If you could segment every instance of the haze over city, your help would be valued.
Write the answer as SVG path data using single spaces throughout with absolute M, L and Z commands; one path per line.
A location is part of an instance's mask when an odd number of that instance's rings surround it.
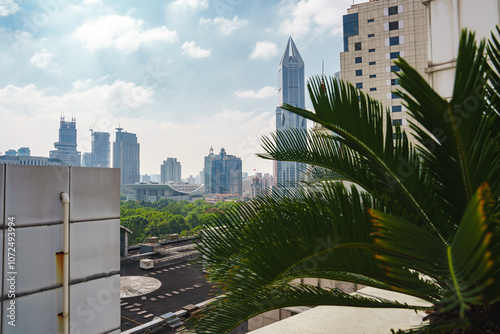
M 33 156 L 46 156 L 58 139 L 59 116 L 76 117 L 78 133 L 78 151 L 90 152 L 90 130 L 110 132 L 112 142 L 117 126 L 136 134 L 141 147 L 141 174 L 159 174 L 161 162 L 168 157 L 175 157 L 182 163 L 182 178 L 197 174 L 203 169 L 203 156 L 207 155 L 211 145 L 217 153 L 223 146 L 228 153 L 242 157 L 244 171 L 272 172 L 272 163 L 255 157 L 255 153 L 261 151 L 259 137 L 275 130 L 275 110 L 278 103 L 278 83 L 277 68 L 289 37 L 292 36 L 306 64 L 305 69 L 306 78 L 321 73 L 321 62 L 325 60 L 325 74 L 330 75 L 339 70 L 339 54 L 342 50 L 342 16 L 353 1 L 303 0 L 264 1 L 220 0 L 182 0 L 154 2 L 84 0 L 76 4 L 65 0 L 41 2 L 8 0 L 0 2 L 0 63 L 2 75 L 0 79 L 0 116 L 3 121 L 0 152 L 28 145 Z M 310 102 L 306 97 L 306 107 L 310 109 Z

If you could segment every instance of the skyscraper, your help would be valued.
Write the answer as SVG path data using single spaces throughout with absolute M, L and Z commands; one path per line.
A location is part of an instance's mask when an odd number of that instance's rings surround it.
M 92 142 L 91 153 L 91 167 L 97 167 L 110 168 L 110 134 L 106 132 L 95 132 L 91 130 L 91 138 Z
M 59 141 L 54 143 L 56 150 L 50 151 L 50 159 L 60 159 L 63 163 L 64 166 L 81 166 L 81 153 L 76 150 L 77 144 L 76 118 L 72 117 L 71 122 L 66 122 L 64 116 L 61 116 L 60 121 L 59 137 Z
M 279 101 L 279 105 L 276 110 L 276 129 L 279 131 L 293 128 L 302 129 L 307 129 L 307 124 L 306 119 L 283 109 L 280 107 L 285 103 L 296 107 L 305 108 L 305 88 L 304 63 L 291 37 L 290 37 L 278 68 L 279 88 L 278 86 Z M 294 185 L 300 180 L 302 171 L 305 171 L 305 164 L 296 162 L 275 161 L 274 166 L 274 171 L 279 185 Z
M 163 161 L 163 163 L 161 166 L 161 183 L 165 183 L 169 181 L 177 182 L 181 182 L 181 166 L 180 162 L 178 162 L 176 158 L 167 158 L 167 160 Z
M 205 157 L 204 164 L 205 194 L 217 193 L 218 194 L 235 194 L 241 196 L 242 194 L 242 163 L 241 158 L 231 155 L 227 155 L 225 150 L 223 147 L 218 155 L 213 154 L 213 149 L 211 146 L 209 155 Z
M 115 143 L 113 143 L 113 168 L 121 168 L 121 184 L 132 184 L 140 182 L 140 145 L 137 141 L 137 136 L 132 133 L 122 132 L 123 128 L 117 128 Z
M 393 126 L 397 124 L 407 131 L 409 127 L 405 107 L 399 97 L 393 93 L 399 86 L 396 74 L 400 69 L 393 63 L 398 57 L 402 57 L 420 73 L 427 80 L 427 73 L 424 69 L 428 66 L 427 47 L 427 29 L 425 7 L 421 0 L 381 0 L 352 5 L 343 17 L 344 52 L 340 54 L 341 70 L 340 76 L 345 81 L 349 81 L 358 88 L 381 102 L 385 107 L 390 109 Z M 392 138 L 396 138 L 395 132 Z

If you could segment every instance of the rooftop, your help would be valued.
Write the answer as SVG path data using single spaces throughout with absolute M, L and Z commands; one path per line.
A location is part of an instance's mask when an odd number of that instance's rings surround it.
M 149 322 L 160 316 L 170 312 L 175 312 L 186 306 L 200 303 L 210 298 L 211 287 L 204 278 L 203 273 L 192 260 L 182 260 L 173 262 L 161 263 L 156 264 L 154 269 L 147 270 L 139 268 L 139 259 L 133 261 L 122 263 L 120 272 L 122 280 L 133 277 L 133 286 L 134 290 L 139 290 L 146 294 L 130 297 L 121 297 L 121 328 L 122 332 Z M 176 333 L 171 329 L 162 329 L 159 333 Z M 159 259 L 165 256 L 148 256 L 147 259 Z M 155 285 L 155 279 L 159 281 Z M 148 278 L 152 278 L 152 280 L 145 280 Z M 139 278 L 145 278 L 143 281 Z

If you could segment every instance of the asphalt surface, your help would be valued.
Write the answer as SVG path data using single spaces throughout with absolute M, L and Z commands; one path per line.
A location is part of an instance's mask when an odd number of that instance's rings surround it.
M 121 270 L 121 276 L 137 276 L 152 277 L 157 279 L 161 282 L 161 286 L 157 289 L 145 295 L 125 298 L 121 298 L 121 330 L 124 331 L 135 327 L 150 321 L 156 317 L 169 312 L 174 312 L 189 304 L 197 304 L 211 298 L 211 286 L 206 281 L 200 268 L 191 260 L 185 260 L 167 264 L 157 264 L 154 269 L 147 270 L 139 268 L 139 260 L 127 263 L 122 263 Z M 167 329 L 158 333 L 174 333 Z

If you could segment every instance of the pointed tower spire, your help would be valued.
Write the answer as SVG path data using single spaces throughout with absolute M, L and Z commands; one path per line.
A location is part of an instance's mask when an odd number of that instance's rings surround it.
M 298 66 L 302 66 L 305 64 L 304 63 L 300 54 L 291 36 L 290 36 L 284 53 L 281 60 L 280 65 L 284 65 L 290 63 L 288 62 L 293 61 L 297 62 Z

